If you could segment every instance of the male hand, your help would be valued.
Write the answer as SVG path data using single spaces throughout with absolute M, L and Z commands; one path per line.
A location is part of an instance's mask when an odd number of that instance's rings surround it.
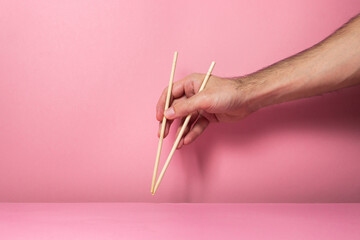
M 197 93 L 206 74 L 192 74 L 173 84 L 172 94 L 173 100 L 171 105 L 165 113 L 165 117 L 169 120 L 166 127 L 164 136 L 168 135 L 170 126 L 174 119 L 179 118 L 183 119 L 189 114 L 193 114 L 178 147 L 179 148 L 194 141 L 206 129 L 210 122 L 224 122 L 235 121 L 243 118 L 253 111 L 247 107 L 245 93 L 249 88 L 245 88 L 241 85 L 246 85 L 246 81 L 238 79 L 229 79 L 211 76 L 206 86 L 202 92 Z M 156 107 L 156 119 L 161 122 L 163 118 L 167 89 L 166 87 L 161 95 Z M 158 130 L 160 130 L 161 123 Z

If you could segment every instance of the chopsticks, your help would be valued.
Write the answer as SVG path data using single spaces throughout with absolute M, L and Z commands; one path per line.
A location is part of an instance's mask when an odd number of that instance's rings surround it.
M 191 117 L 191 114 L 189 114 L 185 119 L 182 126 L 180 131 L 169 154 L 167 159 L 161 172 L 159 176 L 154 189 L 152 187 L 152 194 L 154 195 L 159 186 L 171 160 L 174 153 L 180 141 L 189 122 Z M 198 92 L 201 92 L 205 87 L 209 78 L 210 78 L 211 74 L 212 71 L 215 65 L 215 62 L 213 61 L 204 79 Z M 154 176 L 156 176 L 155 170 L 154 172 Z M 165 105 L 165 110 L 167 109 Z
M 151 193 L 154 194 L 154 189 L 157 173 L 162 146 L 164 135 L 166 124 L 167 119 L 166 118 L 164 114 L 161 126 L 160 136 L 158 146 L 156 158 L 155 162 L 153 175 L 151 189 Z M 164 112 L 168 109 L 170 102 L 172 89 L 174 76 L 175 71 L 176 67 L 178 53 L 176 50 L 174 53 L 172 68 L 169 83 L 167 94 Z

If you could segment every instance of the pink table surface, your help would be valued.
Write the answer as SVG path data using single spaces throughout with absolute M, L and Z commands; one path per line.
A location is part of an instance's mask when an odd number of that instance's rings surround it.
M 99 239 L 251 239 L 360 239 L 360 204 L 162 204 L 140 203 L 1 203 L 0 208 L 0 239 Z

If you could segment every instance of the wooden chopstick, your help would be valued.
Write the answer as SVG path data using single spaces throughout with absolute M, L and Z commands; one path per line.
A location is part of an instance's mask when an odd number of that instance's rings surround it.
M 160 135 L 160 137 L 158 145 L 157 153 L 155 162 L 153 175 L 151 189 L 151 193 L 153 194 L 156 179 L 159 162 L 161 152 L 164 135 L 166 124 L 167 118 L 166 120 L 165 115 L 162 120 L 161 130 Z M 176 50 L 174 53 L 172 68 L 169 83 L 167 94 L 164 112 L 168 109 L 170 102 L 172 89 L 174 76 L 177 60 L 178 53 Z
M 154 191 L 151 193 L 154 195 L 161 182 L 166 170 L 179 143 L 190 120 L 191 116 L 191 114 L 189 114 L 186 118 L 177 137 L 173 146 L 166 161 L 162 170 L 160 174 L 156 183 Z M 199 90 L 200 93 L 203 89 L 204 89 L 207 82 L 210 77 L 212 71 L 215 65 L 215 62 L 213 61 L 205 77 Z

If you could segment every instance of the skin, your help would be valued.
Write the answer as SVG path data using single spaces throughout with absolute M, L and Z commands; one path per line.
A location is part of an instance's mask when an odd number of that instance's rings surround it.
M 172 91 L 173 100 L 171 106 L 165 113 L 165 117 L 168 119 L 165 133 L 167 137 L 172 121 L 177 118 L 183 119 L 192 112 L 192 117 L 178 148 L 191 143 L 206 129 L 211 122 L 232 122 L 240 120 L 252 113 L 264 107 L 280 103 L 308 97 L 315 96 L 360 84 L 360 14 L 345 24 L 334 33 L 316 45 L 297 54 L 251 74 L 235 78 L 226 78 L 211 76 L 203 92 L 197 93 L 204 78 L 204 74 L 192 74 L 174 83 Z M 156 107 L 156 117 L 159 122 L 163 118 L 167 87 L 161 95 Z

